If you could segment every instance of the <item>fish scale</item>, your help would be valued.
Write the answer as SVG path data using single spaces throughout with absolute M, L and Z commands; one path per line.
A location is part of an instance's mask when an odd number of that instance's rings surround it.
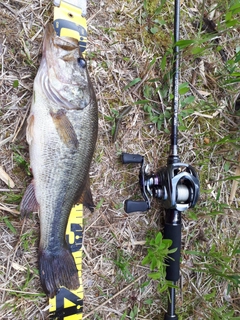
M 45 184 L 45 192 L 43 201 L 38 201 L 42 206 L 44 211 L 48 211 L 49 215 L 47 219 L 44 218 L 42 223 L 43 227 L 42 238 L 46 239 L 49 232 L 48 228 L 55 233 L 55 230 L 52 230 L 51 226 L 53 222 L 50 219 L 55 216 L 52 212 L 60 210 L 58 208 L 59 206 L 62 211 L 67 211 L 71 209 L 75 196 L 82 193 L 76 188 L 79 184 L 84 186 L 84 181 L 88 173 L 89 168 L 86 168 L 86 165 L 79 161 L 79 155 L 83 158 L 84 147 L 76 153 L 74 158 L 68 155 L 68 148 L 62 148 L 62 150 L 54 150 L 52 153 L 52 148 L 44 154 L 47 154 L 44 158 L 47 163 L 45 164 L 39 164 L 38 168 L 42 167 L 46 168 L 43 174 L 39 173 L 41 177 L 39 184 L 41 186 Z M 61 200 L 61 195 L 70 200 L 66 202 L 65 206 L 61 203 L 57 204 L 52 200 L 58 201 L 59 197 Z M 93 141 L 87 141 L 85 136 L 85 144 L 93 144 Z M 88 120 L 83 118 L 79 123 L 81 126 L 81 122 Z M 58 168 L 55 165 L 56 161 L 60 164 Z M 77 175 L 81 171 L 82 179 Z M 53 190 L 50 197 L 49 196 L 49 190 Z M 81 131 L 79 131 L 79 139 L 81 139 Z M 60 187 L 57 192 L 56 185 Z M 61 175 L 57 175 L 58 171 L 60 171 Z M 46 180 L 50 180 L 48 184 L 46 184 Z M 43 238 L 43 232 L 47 234 Z M 65 231 L 65 220 L 63 224 Z M 59 158 L 55 159 L 54 155 L 55 155 Z M 69 188 L 66 193 L 65 188 Z M 54 198 L 53 193 L 57 193 Z M 78 128 L 75 126 L 76 132 Z M 39 190 L 42 188 L 39 185 Z M 57 136 L 56 132 L 54 136 Z

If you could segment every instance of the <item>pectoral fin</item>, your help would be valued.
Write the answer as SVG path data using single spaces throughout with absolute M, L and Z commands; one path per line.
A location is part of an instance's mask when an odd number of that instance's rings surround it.
M 75 131 L 71 123 L 66 114 L 65 110 L 61 109 L 62 110 L 58 110 L 55 114 L 54 112 L 50 112 L 51 115 L 57 131 L 60 138 L 68 147 L 72 147 L 77 148 L 79 144 Z

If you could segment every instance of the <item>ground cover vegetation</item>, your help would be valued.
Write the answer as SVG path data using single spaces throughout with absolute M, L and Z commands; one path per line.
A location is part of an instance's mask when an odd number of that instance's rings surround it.
M 167 303 L 165 272 L 163 260 L 168 251 L 169 243 L 162 240 L 163 214 L 158 201 L 153 201 L 151 210 L 146 213 L 125 214 L 123 208 L 123 201 L 128 198 L 137 199 L 141 197 L 138 182 L 138 167 L 131 165 L 122 166 L 120 159 L 121 152 L 141 153 L 153 172 L 165 164 L 169 150 L 169 137 L 172 95 L 172 75 L 173 1 L 155 0 L 104 0 L 100 1 L 88 0 L 88 24 L 89 38 L 87 56 L 88 66 L 97 96 L 99 107 L 99 138 L 90 174 L 93 194 L 96 208 L 93 214 L 86 210 L 84 217 L 84 239 L 83 280 L 85 294 L 84 303 L 84 319 L 162 319 Z M 240 241 L 239 216 L 240 194 L 237 185 L 240 174 L 239 114 L 240 74 L 240 0 L 192 0 L 181 2 L 181 57 L 179 129 L 179 153 L 182 161 L 191 164 L 197 169 L 201 185 L 201 195 L 197 206 L 183 214 L 181 273 L 176 301 L 179 319 L 240 319 Z M 21 221 L 19 215 L 19 204 L 24 191 L 31 178 L 28 149 L 25 137 L 26 119 L 31 102 L 33 81 L 40 63 L 44 26 L 52 17 L 52 4 L 48 1 L 12 0 L 6 1 L 0 0 L 0 156 L 1 162 L 0 201 L 0 319 L 47 319 L 48 302 L 41 289 L 37 267 L 37 255 L 39 224 L 37 213 L 33 213 L 28 219 Z M 3 181 L 5 172 L 11 178 L 7 184 Z

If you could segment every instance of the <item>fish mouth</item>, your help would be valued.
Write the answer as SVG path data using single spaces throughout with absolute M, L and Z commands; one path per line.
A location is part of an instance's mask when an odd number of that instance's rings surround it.
M 65 61 L 72 61 L 76 59 L 76 52 L 78 49 L 78 56 L 81 56 L 81 53 L 78 45 L 78 41 L 75 39 L 68 37 L 60 37 L 55 34 L 55 35 L 52 40 L 53 44 L 53 45 L 58 52 L 59 54 L 59 58 Z
M 54 46 L 55 48 L 59 48 L 66 52 L 73 51 L 80 48 L 79 47 L 78 44 L 78 40 L 70 37 L 65 36 L 59 37 L 56 33 L 52 24 L 50 23 L 48 23 L 45 28 L 45 34 L 43 44 L 43 54 L 47 54 L 46 53 L 49 48 L 49 47 Z M 81 54 L 80 49 L 79 51 L 80 56 Z
M 41 65 L 41 67 L 37 76 L 39 83 L 48 99 L 58 105 L 60 105 L 66 109 L 71 110 L 82 110 L 90 104 L 89 90 L 88 85 L 89 79 L 86 68 L 82 68 L 79 66 L 78 59 L 82 57 L 79 48 L 77 39 L 75 39 L 68 37 L 58 37 L 51 23 L 46 26 L 46 31 L 43 46 L 43 55 Z

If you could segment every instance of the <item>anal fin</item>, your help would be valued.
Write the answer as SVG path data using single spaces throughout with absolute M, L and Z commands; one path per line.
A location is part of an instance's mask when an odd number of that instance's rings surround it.
M 34 180 L 32 180 L 30 184 L 28 186 L 25 192 L 20 205 L 20 210 L 21 216 L 22 218 L 30 213 L 38 210 L 39 206 L 35 196 L 34 184 Z
M 92 212 L 94 211 L 94 209 L 95 205 L 94 205 L 91 191 L 90 186 L 90 179 L 88 175 L 86 182 L 84 190 L 79 199 L 77 199 L 76 203 L 81 203 L 86 207 Z

